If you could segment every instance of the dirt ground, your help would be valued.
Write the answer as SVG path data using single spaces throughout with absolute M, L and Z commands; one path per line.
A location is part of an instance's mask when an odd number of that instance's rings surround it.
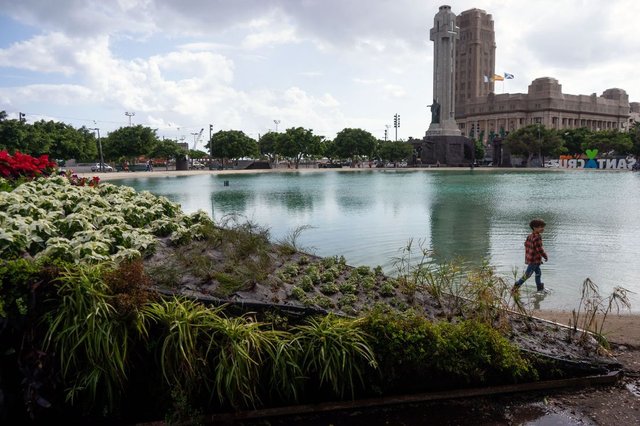
M 614 425 L 618 426 L 635 425 L 640 425 L 640 316 L 636 315 L 610 315 L 604 323 L 604 334 L 612 345 L 612 354 L 624 367 L 624 376 L 620 382 L 612 386 L 604 386 L 582 389 L 570 389 L 546 394 L 543 399 L 544 405 L 549 412 L 562 412 L 574 414 L 584 422 L 568 424 L 584 424 L 588 420 L 597 425 Z M 570 319 L 570 313 L 564 312 L 537 311 L 533 315 L 567 325 Z

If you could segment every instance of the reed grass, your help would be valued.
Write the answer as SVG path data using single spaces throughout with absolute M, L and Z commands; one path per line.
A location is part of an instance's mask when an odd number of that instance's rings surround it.
M 101 402 L 105 405 L 101 409 L 110 412 L 115 408 L 127 379 L 127 370 L 130 341 L 136 337 L 130 335 L 129 325 L 133 324 L 136 330 L 139 326 L 139 317 L 123 321 L 113 304 L 114 297 L 110 294 L 110 290 L 103 280 L 103 266 L 83 266 L 65 270 L 57 280 L 59 302 L 44 318 L 48 320 L 45 341 L 45 351 L 54 350 L 60 362 L 60 372 L 64 383 L 71 384 L 66 393 L 67 401 L 74 404 L 81 400 L 89 407 Z
M 352 398 L 358 382 L 362 385 L 365 374 L 372 369 L 377 367 L 375 356 L 368 342 L 368 336 L 364 331 L 362 327 L 364 320 L 360 319 L 356 320 L 338 317 L 332 314 L 322 317 L 311 317 L 307 323 L 294 327 L 292 331 L 295 335 L 291 343 L 298 346 L 300 350 L 302 371 L 317 376 L 320 385 L 327 385 L 337 395 L 343 397 L 346 391 L 350 391 Z

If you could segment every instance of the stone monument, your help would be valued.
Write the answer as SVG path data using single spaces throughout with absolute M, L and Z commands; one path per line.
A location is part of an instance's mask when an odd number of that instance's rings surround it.
M 433 101 L 431 105 L 431 122 L 419 149 L 423 163 L 432 164 L 462 165 L 468 163 L 473 154 L 472 143 L 468 138 L 462 136 L 454 117 L 455 105 L 455 87 L 454 83 L 455 69 L 455 52 L 459 29 L 455 24 L 456 16 L 448 5 L 442 5 L 434 18 L 434 26 L 430 31 L 430 40 L 434 42 L 433 95 Z M 468 155 L 464 156 L 466 150 Z

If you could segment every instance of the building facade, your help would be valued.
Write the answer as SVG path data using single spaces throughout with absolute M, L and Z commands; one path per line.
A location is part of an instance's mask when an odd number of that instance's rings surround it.
M 466 103 L 474 99 L 481 98 L 494 91 L 494 80 L 485 81 L 485 76 L 489 77 L 495 75 L 495 53 L 496 49 L 494 23 L 491 15 L 480 9 L 473 9 L 463 12 L 455 18 L 459 34 L 456 48 L 455 69 L 455 91 L 456 117 L 465 110 Z
M 547 77 L 537 78 L 529 85 L 527 93 L 504 94 L 495 94 L 493 80 L 484 76 L 493 77 L 495 73 L 495 35 L 493 17 L 482 10 L 472 9 L 461 13 L 456 21 L 460 34 L 456 59 L 457 68 L 455 76 L 456 98 L 455 118 L 463 136 L 477 138 L 481 135 L 486 142 L 492 134 L 501 135 L 532 124 L 543 124 L 546 128 L 559 129 L 571 129 L 585 127 L 594 130 L 611 130 L 628 131 L 631 122 L 639 116 L 640 104 L 634 102 L 630 104 L 627 93 L 623 89 L 615 88 L 607 89 L 599 97 L 594 93 L 590 95 L 572 95 L 562 93 L 562 86 L 555 78 Z

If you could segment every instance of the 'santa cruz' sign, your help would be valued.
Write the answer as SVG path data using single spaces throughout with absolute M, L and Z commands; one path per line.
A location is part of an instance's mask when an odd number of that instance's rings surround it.
M 562 157 L 558 160 L 549 160 L 547 163 L 548 167 L 554 167 L 571 168 L 575 169 L 579 168 L 606 169 L 626 169 L 631 170 L 636 163 L 636 159 L 631 157 L 625 158 L 596 158 L 598 152 L 597 148 L 592 150 L 586 150 L 585 153 L 587 159 L 579 159 Z

